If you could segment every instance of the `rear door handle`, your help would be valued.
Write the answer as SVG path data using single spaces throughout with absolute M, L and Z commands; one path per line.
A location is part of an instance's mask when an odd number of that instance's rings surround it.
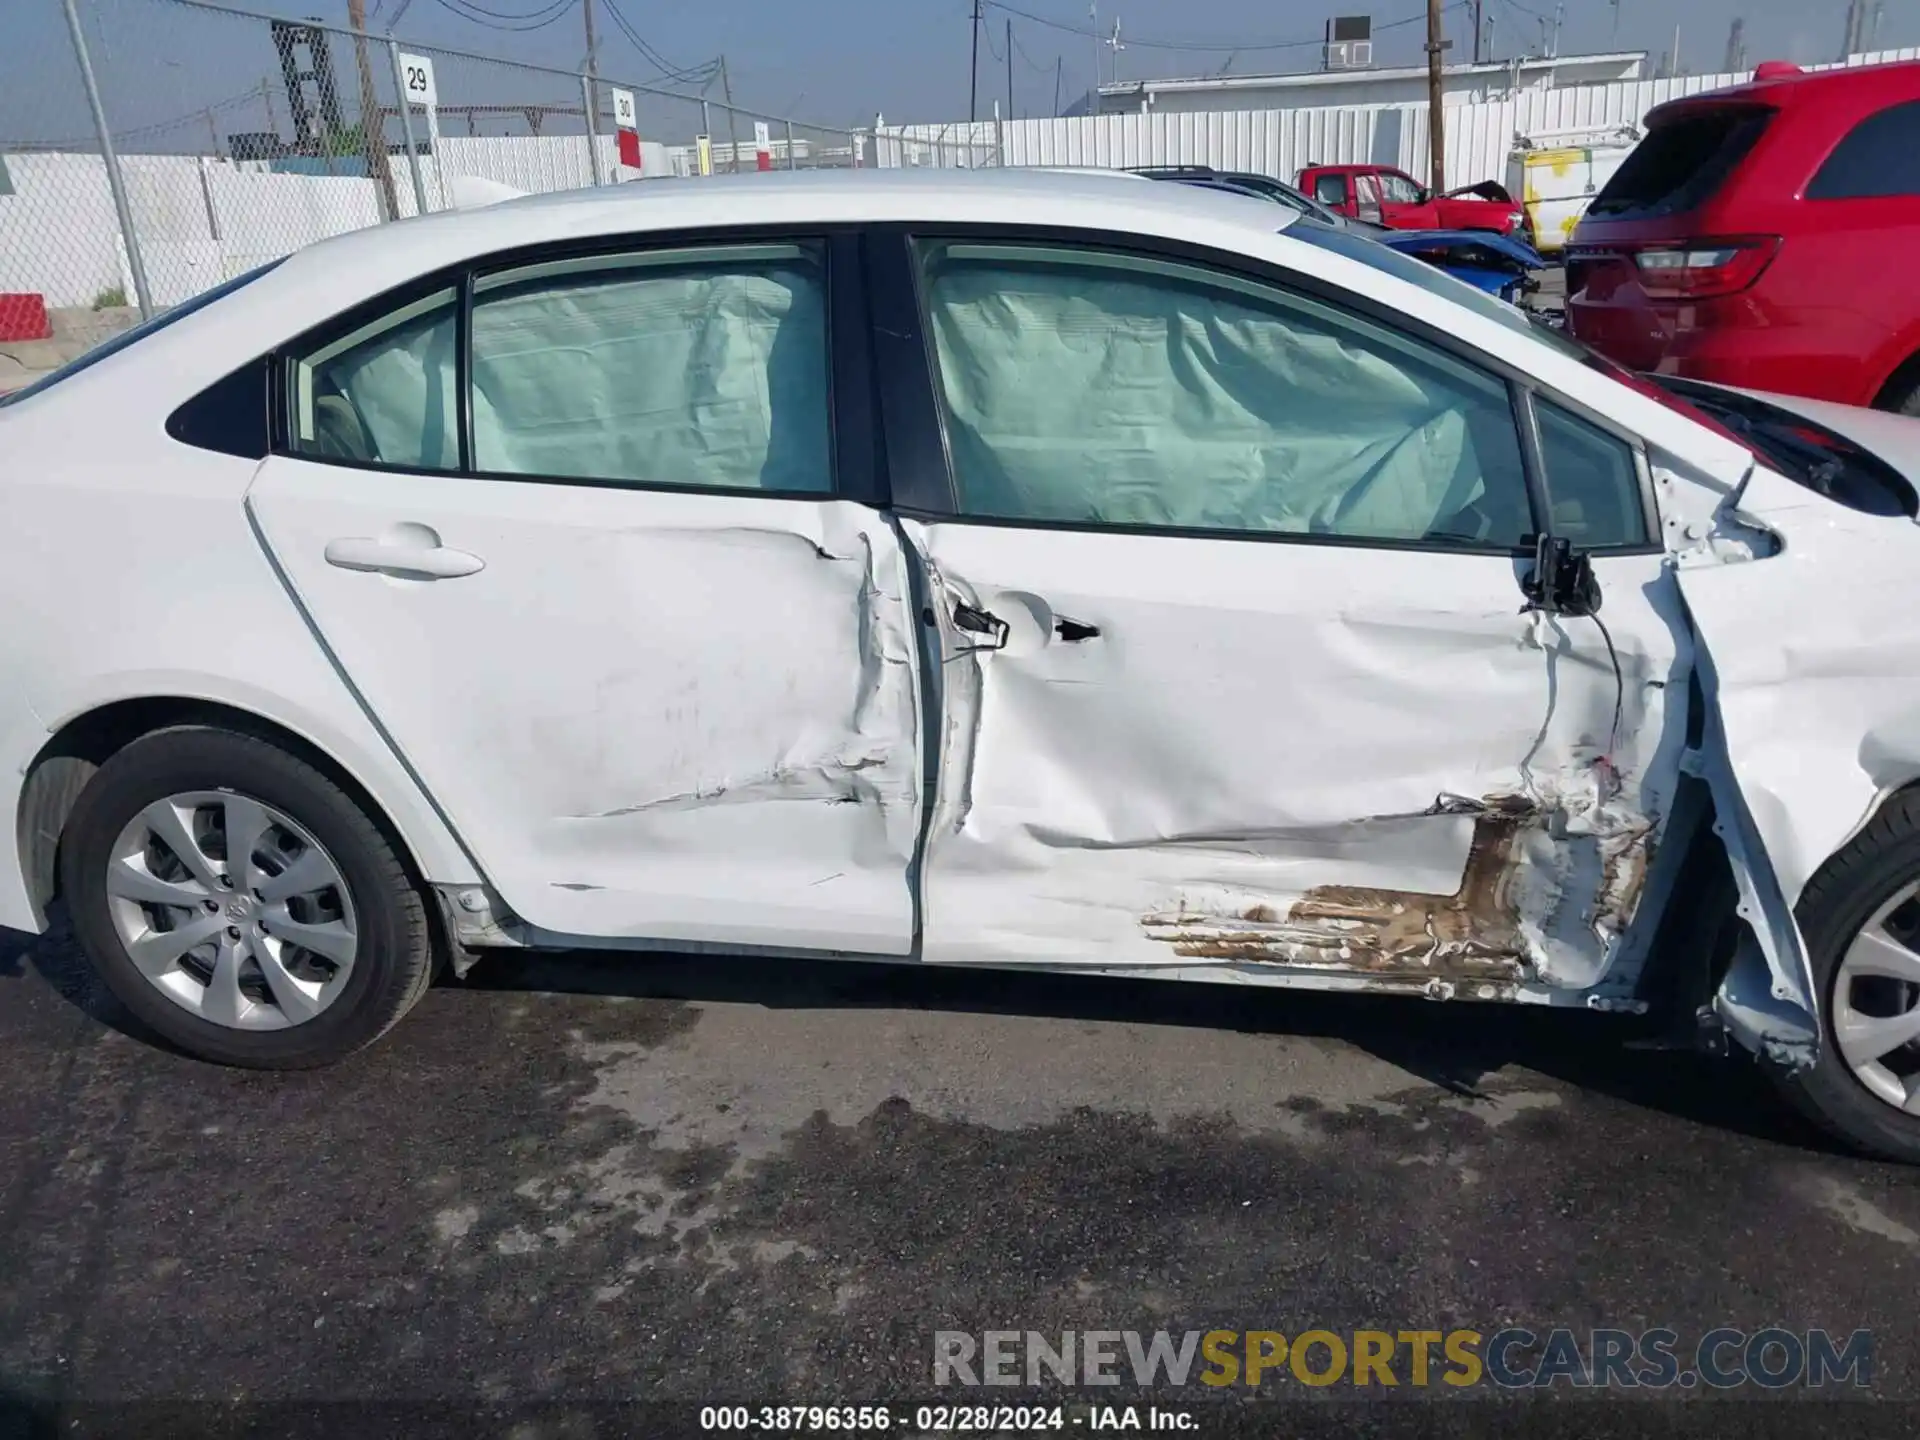
M 382 573 L 409 578 L 430 579 L 458 578 L 479 572 L 486 564 L 481 558 L 466 552 L 439 545 L 435 535 L 431 544 L 412 538 L 389 540 L 361 537 L 336 538 L 326 544 L 324 554 L 327 563 L 343 569 Z

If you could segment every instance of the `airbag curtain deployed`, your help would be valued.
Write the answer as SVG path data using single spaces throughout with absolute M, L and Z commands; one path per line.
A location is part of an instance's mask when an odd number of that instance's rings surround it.
M 1359 342 L 1351 315 L 1333 327 L 1313 301 L 1248 286 L 1243 304 L 1223 294 L 1219 272 L 1184 286 L 1182 267 L 1142 258 L 1137 280 L 1105 255 L 1097 265 L 1079 263 L 1071 251 L 1020 250 L 1020 268 L 997 264 L 995 247 L 955 245 L 930 264 L 929 304 L 963 509 L 970 513 L 1048 521 L 1516 544 L 1530 526 L 1523 512 L 1484 513 L 1488 471 L 1517 472 L 1519 461 L 1512 429 L 1477 422 L 1488 409 L 1480 377 L 1450 370 L 1430 352 L 1411 352 L 1382 329 Z

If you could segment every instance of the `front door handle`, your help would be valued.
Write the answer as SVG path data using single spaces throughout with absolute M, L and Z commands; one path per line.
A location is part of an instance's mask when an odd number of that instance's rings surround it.
M 969 634 L 983 637 L 981 641 L 970 646 L 973 650 L 996 650 L 1006 647 L 1010 634 L 1010 628 L 1007 622 L 989 611 L 961 602 L 955 602 L 952 613 L 955 628 Z
M 326 544 L 324 554 L 327 563 L 343 569 L 381 573 L 408 578 L 427 579 L 450 579 L 474 574 L 483 569 L 485 562 L 479 557 L 466 552 L 439 545 L 437 536 L 428 531 L 431 540 L 411 535 L 384 539 L 361 537 L 336 538 Z

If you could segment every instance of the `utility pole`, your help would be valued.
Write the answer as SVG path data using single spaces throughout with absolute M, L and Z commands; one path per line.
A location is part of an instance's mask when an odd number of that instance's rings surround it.
M 1477 65 L 1482 62 L 1483 0 L 1471 0 L 1473 31 L 1473 63 Z
M 1723 65 L 1723 70 L 1731 74 L 1746 70 L 1746 53 L 1744 43 L 1744 18 L 1736 16 L 1731 23 Z
M 1014 107 L 1013 47 L 1010 17 L 1006 22 L 1005 33 L 1005 45 L 1007 80 L 1007 114 L 1009 119 L 1015 118 Z
M 1063 67 L 1064 61 L 1062 56 L 1056 56 L 1056 74 L 1054 91 L 1053 114 L 1054 118 L 1058 118 L 1060 113 L 1061 88 L 1063 79 Z
M 399 219 L 397 200 L 384 137 L 384 115 L 378 103 L 368 54 L 365 27 L 365 0 L 348 0 L 349 21 L 354 34 L 354 45 L 360 92 L 360 141 L 369 176 L 374 182 L 387 219 Z M 330 154 L 332 137 L 327 137 Z
M 1088 93 L 1088 113 L 1091 117 L 1099 112 L 1100 57 L 1102 43 L 1099 35 L 1097 11 L 1097 0 L 1090 0 L 1089 7 L 1090 22 L 1089 31 L 1092 41 L 1092 57 L 1093 63 L 1092 76 Z
M 739 160 L 736 115 L 733 106 L 726 58 L 723 53 L 720 57 L 720 73 L 723 90 L 723 99 L 728 113 L 730 152 L 730 172 L 737 174 L 739 170 Z
M 981 0 L 974 0 L 971 21 L 970 91 L 969 114 L 970 123 L 977 120 L 978 51 L 981 22 Z
M 1553 23 L 1551 43 L 1549 49 L 1549 56 L 1557 59 L 1559 37 L 1563 22 L 1566 5 L 1564 0 L 1559 0 Z
M 1842 49 L 1838 58 L 1844 60 L 1855 51 L 1861 25 L 1863 0 L 1849 0 L 1844 25 Z
M 1429 189 L 1438 194 L 1445 189 L 1445 149 L 1443 87 L 1443 52 L 1448 47 L 1442 36 L 1442 0 L 1427 0 L 1427 37 L 1426 50 L 1428 59 L 1430 158 Z
M 583 0 L 582 4 L 586 53 L 585 69 L 588 80 L 588 102 L 591 110 L 597 115 L 597 44 L 594 26 L 593 0 Z M 593 132 L 593 126 L 589 124 L 589 134 Z

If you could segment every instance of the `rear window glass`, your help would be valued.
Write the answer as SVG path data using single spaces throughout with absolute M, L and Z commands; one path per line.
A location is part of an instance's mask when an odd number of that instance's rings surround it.
M 1920 195 L 1920 100 L 1890 106 L 1864 119 L 1847 134 L 1816 174 L 1806 193 L 1809 199 L 1832 199 Z
M 1657 126 L 1641 141 L 1589 207 L 1589 215 L 1622 218 L 1674 215 L 1689 212 L 1712 197 L 1758 141 L 1774 112 L 1742 105 L 1692 113 Z
M 19 402 L 36 395 L 247 285 L 283 262 L 277 258 L 158 313 L 147 320 L 95 346 L 78 357 L 21 389 L 0 396 L 0 407 Z
M 1336 205 L 1344 204 L 1348 197 L 1348 187 L 1345 175 L 1322 175 L 1315 180 L 1314 198 L 1325 204 Z

